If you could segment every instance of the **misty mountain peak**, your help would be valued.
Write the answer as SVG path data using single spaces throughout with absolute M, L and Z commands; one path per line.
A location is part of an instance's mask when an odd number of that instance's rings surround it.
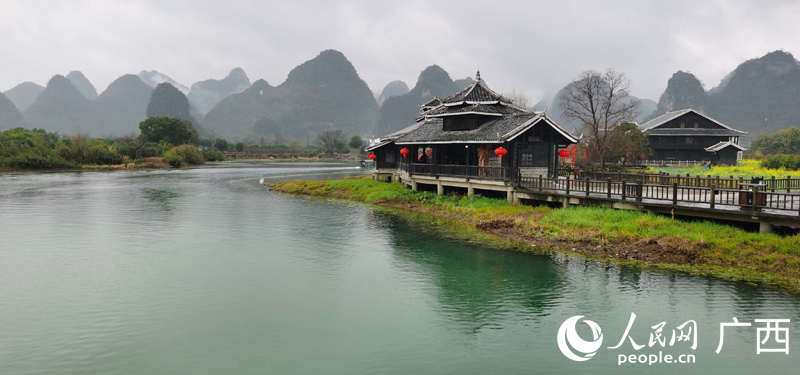
M 690 72 L 678 71 L 668 80 L 667 88 L 660 98 L 657 109 L 658 115 L 673 111 L 692 108 L 703 112 L 705 107 L 706 93 L 702 84 L 699 79 Z
M 226 78 L 226 79 L 245 80 L 249 82 L 249 79 L 243 69 L 239 67 L 235 67 L 237 68 L 232 69 Z
M 239 93 L 247 89 L 251 85 L 249 79 L 243 69 L 239 68 L 234 68 L 223 80 L 210 79 L 194 83 L 188 95 L 187 96 L 189 100 L 201 114 L 205 115 L 224 98 L 234 94 Z
M 24 82 L 9 90 L 4 93 L 10 101 L 11 100 L 19 111 L 24 111 L 33 104 L 38 96 L 44 89 L 44 87 L 32 82 Z
M 85 76 L 82 72 L 75 70 L 77 71 L 72 71 L 66 76 L 73 84 L 86 98 L 90 100 L 94 100 L 97 96 L 97 90 Z
M 390 97 L 394 96 L 403 95 L 409 92 L 409 88 L 405 82 L 399 80 L 395 80 L 386 85 L 377 99 L 379 105 L 381 105 L 384 101 Z
M 16 107 L 11 100 L 8 99 L 4 94 L 0 93 L 0 131 L 7 130 L 12 128 L 24 126 L 23 118 L 21 112 Z
M 142 70 L 138 75 L 145 83 L 154 88 L 160 83 L 167 82 L 185 94 L 189 93 L 190 89 L 184 85 L 179 83 L 170 77 L 164 74 L 154 70 L 148 71 Z
M 39 95 L 41 96 L 46 94 L 49 96 L 75 97 L 79 96 L 84 99 L 86 99 L 85 95 L 78 90 L 71 80 L 62 75 L 54 75 L 48 82 L 44 91 Z
M 314 85 L 337 84 L 361 80 L 351 62 L 341 52 L 334 50 L 325 50 L 314 58 L 303 63 L 291 70 L 286 81 L 281 85 L 306 84 Z

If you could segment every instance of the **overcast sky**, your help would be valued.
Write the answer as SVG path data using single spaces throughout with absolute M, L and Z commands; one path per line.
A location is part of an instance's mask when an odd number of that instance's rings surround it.
M 632 79 L 634 95 L 658 101 L 669 77 L 677 70 L 690 70 L 710 89 L 741 62 L 780 49 L 800 55 L 800 1 L 671 0 L 667 1 L 434 1 L 364 1 L 152 0 L 3 0 L 0 12 L 0 92 L 28 80 L 44 86 L 52 75 L 80 69 L 101 93 L 119 75 L 155 69 L 188 86 L 199 80 L 224 77 L 233 67 L 242 67 L 253 82 L 261 77 L 273 85 L 281 84 L 293 67 L 316 56 L 323 49 L 337 49 L 345 54 L 372 90 L 378 92 L 390 81 L 400 79 L 413 87 L 420 72 L 429 65 L 439 64 L 455 79 L 474 75 L 478 67 L 491 88 L 501 92 L 522 91 L 536 101 L 559 89 L 584 70 L 616 69 Z

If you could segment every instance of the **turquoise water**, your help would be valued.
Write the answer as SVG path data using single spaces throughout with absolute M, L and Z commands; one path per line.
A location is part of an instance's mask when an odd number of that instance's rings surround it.
M 554 257 L 526 254 L 489 246 L 435 220 L 347 203 L 298 198 L 273 193 L 258 183 L 297 178 L 320 179 L 364 173 L 350 166 L 331 164 L 284 164 L 230 163 L 214 168 L 102 173 L 16 174 L 0 176 L 0 374 L 382 374 L 590 373 L 797 373 L 800 363 L 800 296 L 743 283 L 615 266 L 564 255 Z M 603 344 L 593 359 L 576 363 L 563 356 L 555 340 L 561 323 L 578 314 L 602 326 Z M 790 354 L 756 353 L 757 329 L 765 324 L 726 329 L 724 348 L 717 355 L 720 322 L 749 322 L 759 319 L 789 319 Z M 674 328 L 688 320 L 697 321 L 697 350 L 686 342 L 648 347 L 651 326 L 664 322 L 663 332 L 668 343 Z M 618 364 L 619 354 L 659 354 L 694 354 L 696 364 Z M 619 349 L 607 349 L 621 340 L 632 311 L 637 316 L 629 336 L 645 348 L 636 351 L 627 340 Z M 587 325 L 580 323 L 577 330 L 583 340 L 593 339 Z

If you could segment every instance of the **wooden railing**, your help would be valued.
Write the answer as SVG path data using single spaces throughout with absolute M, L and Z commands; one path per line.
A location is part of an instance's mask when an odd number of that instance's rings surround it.
M 500 167 L 461 165 L 443 165 L 419 163 L 403 164 L 402 169 L 413 175 L 446 176 L 449 177 L 467 177 L 480 179 L 497 180 L 506 180 L 510 178 L 508 168 Z
M 591 195 L 608 198 L 641 202 L 646 199 L 653 201 L 662 201 L 667 204 L 675 205 L 683 203 L 706 205 L 713 209 L 718 205 L 739 206 L 743 208 L 754 210 L 771 209 L 781 210 L 800 211 L 800 194 L 795 193 L 773 192 L 766 189 L 757 187 L 749 188 L 719 188 L 714 183 L 710 187 L 702 186 L 687 186 L 674 182 L 670 184 L 647 184 L 641 180 L 633 181 L 615 180 L 609 177 L 605 180 L 579 179 L 551 179 L 540 177 L 519 177 L 515 180 L 519 186 L 534 191 L 557 191 L 569 196 Z
M 705 164 L 707 161 L 699 160 L 659 160 L 637 160 L 632 162 L 633 165 L 646 166 L 655 166 L 678 167 L 693 167 L 693 166 Z
M 719 188 L 740 189 L 740 184 L 753 182 L 753 178 L 736 177 L 732 176 L 726 177 L 708 175 L 704 176 L 697 175 L 693 176 L 688 174 L 684 175 L 671 175 L 663 173 L 658 174 L 652 173 L 596 172 L 594 171 L 581 171 L 579 179 L 588 178 L 594 180 L 605 180 L 609 178 L 616 181 L 637 181 L 641 180 L 644 184 L 655 185 L 669 185 L 676 183 L 681 186 L 704 187 L 711 187 L 713 184 Z M 769 177 L 758 177 L 758 179 L 767 186 L 761 190 L 767 190 L 771 192 L 800 190 L 800 179 L 789 176 L 782 178 L 776 178 L 774 175 Z

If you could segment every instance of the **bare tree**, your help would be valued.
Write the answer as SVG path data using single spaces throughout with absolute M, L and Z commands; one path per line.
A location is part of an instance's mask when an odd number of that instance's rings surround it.
M 333 152 L 345 153 L 349 151 L 349 149 L 347 146 L 347 138 L 345 134 L 340 130 L 331 130 L 321 133 L 318 137 L 319 142 L 327 153 L 335 153 Z
M 639 100 L 628 95 L 632 82 L 623 74 L 610 69 L 603 73 L 590 70 L 582 72 L 575 80 L 568 85 L 560 98 L 559 106 L 563 119 L 579 121 L 588 138 L 587 145 L 600 160 L 601 168 L 605 169 L 606 160 L 610 153 L 610 139 L 614 127 L 621 123 L 635 120 L 638 115 Z
M 533 110 L 533 103 L 528 95 L 521 91 L 517 91 L 516 89 L 512 89 L 510 93 L 503 94 L 503 96 L 511 100 L 513 104 L 517 107 L 528 111 Z

